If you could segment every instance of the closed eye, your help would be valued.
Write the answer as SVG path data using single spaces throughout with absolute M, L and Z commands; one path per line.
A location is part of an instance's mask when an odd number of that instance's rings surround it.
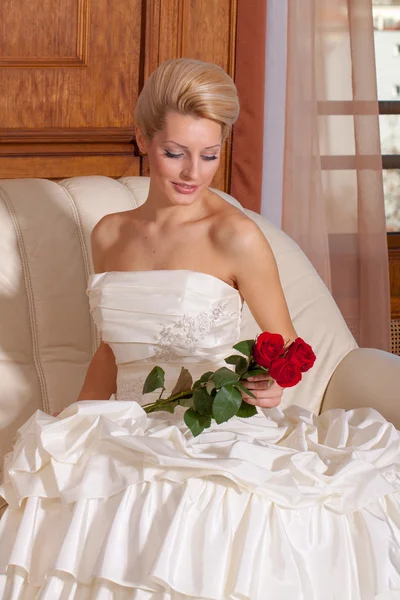
M 174 154 L 170 152 L 167 150 L 165 150 L 165 156 L 169 157 L 170 158 L 175 158 L 175 159 L 179 158 L 184 155 L 182 153 L 178 154 Z
M 177 159 L 183 156 L 185 154 L 181 153 L 175 154 L 167 150 L 165 150 L 165 156 L 169 158 Z M 218 157 L 215 155 L 212 156 L 202 155 L 201 158 L 206 161 L 212 161 L 217 159 Z

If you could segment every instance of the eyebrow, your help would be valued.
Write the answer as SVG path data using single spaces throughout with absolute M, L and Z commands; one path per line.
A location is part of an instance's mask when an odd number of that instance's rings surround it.
M 185 146 L 171 140 L 167 140 L 162 143 L 172 143 L 178 146 L 183 149 L 189 149 L 189 148 Z M 221 147 L 221 144 L 217 144 L 209 147 L 205 147 L 204 150 L 215 149 L 213 148 Z

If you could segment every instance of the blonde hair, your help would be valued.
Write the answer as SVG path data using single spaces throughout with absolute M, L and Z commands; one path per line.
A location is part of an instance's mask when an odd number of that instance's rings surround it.
M 239 115 L 239 102 L 236 87 L 230 76 L 221 68 L 217 65 L 192 59 L 181 58 L 164 62 L 148 78 L 139 96 L 135 110 L 135 122 L 145 137 L 151 141 L 156 133 L 164 128 L 166 114 L 170 111 L 175 111 L 181 114 L 210 119 L 221 124 L 222 141 L 229 135 L 231 128 Z

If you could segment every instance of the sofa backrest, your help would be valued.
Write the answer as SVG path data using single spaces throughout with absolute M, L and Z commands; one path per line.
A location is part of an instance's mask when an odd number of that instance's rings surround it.
M 9 449 L 17 428 L 38 409 L 53 413 L 76 400 L 88 366 L 99 340 L 89 313 L 86 286 L 88 277 L 93 271 L 90 248 L 90 234 L 95 224 L 106 214 L 130 209 L 143 203 L 147 196 L 149 181 L 146 177 L 126 177 L 117 181 L 106 177 L 91 176 L 73 178 L 56 183 L 48 180 L 32 179 L 0 180 L 0 457 Z M 284 290 L 297 333 L 313 345 L 319 360 L 296 389 L 284 391 L 284 404 L 296 403 L 318 412 L 325 388 L 337 364 L 356 344 L 328 291 L 305 256 L 293 241 L 257 214 L 246 211 L 265 233 L 276 256 Z M 259 330 L 246 306 L 243 313 L 242 339 L 254 336 Z M 219 192 L 228 201 L 240 206 L 237 201 L 226 194 Z

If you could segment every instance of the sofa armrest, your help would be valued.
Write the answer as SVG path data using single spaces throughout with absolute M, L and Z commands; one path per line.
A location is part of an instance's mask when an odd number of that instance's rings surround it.
M 333 408 L 342 408 L 346 410 L 363 407 L 369 407 L 375 409 L 400 430 L 400 357 L 377 349 L 359 348 L 350 352 L 338 365 L 327 387 L 320 412 Z

